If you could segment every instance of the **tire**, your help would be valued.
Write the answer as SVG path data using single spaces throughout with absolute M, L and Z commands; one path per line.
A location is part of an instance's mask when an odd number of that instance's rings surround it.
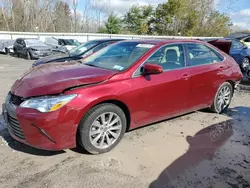
M 247 71 L 250 64 L 250 62 L 249 58 L 245 57 L 244 57 L 243 61 L 242 59 L 241 68 L 242 72 L 246 72 Z
M 126 130 L 127 120 L 123 110 L 116 105 L 109 103 L 105 103 L 96 106 L 91 109 L 83 118 L 80 123 L 78 129 L 78 143 L 88 152 L 92 154 L 99 154 L 107 152 L 113 149 L 121 140 Z M 111 126 L 111 129 L 117 129 L 115 130 L 109 131 L 107 126 L 112 124 L 113 122 L 114 126 Z M 102 119 L 105 119 L 104 124 Z M 119 127 L 120 131 L 116 128 Z M 109 141 L 110 144 L 108 144 L 108 137 Z M 114 123 L 117 119 L 117 123 Z M 116 134 L 116 137 L 112 136 Z M 107 122 L 111 122 L 110 124 Z
M 32 58 L 32 57 L 29 51 L 27 51 L 26 54 L 26 58 L 27 60 L 31 60 Z
M 8 48 L 5 48 L 5 55 L 9 55 L 9 51 Z
M 230 105 L 233 94 L 234 91 L 232 85 L 228 82 L 226 82 L 222 84 L 219 88 L 214 99 L 213 104 L 211 107 L 211 110 L 216 113 L 223 113 L 224 111 L 228 109 L 229 105 Z M 223 101 L 219 99 L 224 97 L 221 97 L 223 90 L 223 88 L 225 92 L 225 89 L 226 89 L 226 91 L 231 92 L 227 95 L 228 96 L 223 98 L 228 100 L 224 100 L 223 103 L 222 103 L 218 101 Z M 226 92 L 224 93 L 228 93 Z
M 19 59 L 20 55 L 14 47 L 14 55 L 18 57 Z

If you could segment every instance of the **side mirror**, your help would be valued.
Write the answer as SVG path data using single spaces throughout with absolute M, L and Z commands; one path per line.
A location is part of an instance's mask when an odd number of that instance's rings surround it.
M 143 68 L 142 66 L 142 71 L 141 69 L 143 75 L 159 74 L 161 74 L 163 72 L 163 68 L 161 66 L 154 64 L 146 64 L 146 66 L 145 64 Z

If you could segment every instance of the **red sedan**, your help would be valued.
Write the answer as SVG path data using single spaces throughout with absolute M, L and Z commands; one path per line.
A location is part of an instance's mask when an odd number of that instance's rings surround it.
M 198 40 L 139 40 L 137 41 L 126 41 L 120 42 L 101 50 L 85 59 L 81 63 L 77 62 L 41 65 L 27 72 L 15 82 L 3 105 L 4 116 L 10 133 L 14 139 L 35 147 L 48 150 L 59 150 L 75 147 L 78 143 L 90 153 L 97 154 L 109 151 L 119 143 L 126 131 L 175 116 L 204 108 L 209 108 L 214 112 L 219 113 L 227 109 L 231 101 L 235 87 L 243 77 L 236 62 L 227 53 L 231 44 L 225 41 L 214 41 L 212 45 Z M 218 46 L 222 51 L 213 45 Z

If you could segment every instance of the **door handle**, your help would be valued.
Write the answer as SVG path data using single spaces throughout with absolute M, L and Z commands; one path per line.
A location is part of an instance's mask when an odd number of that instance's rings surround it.
M 187 80 L 190 78 L 190 75 L 186 73 L 182 75 L 182 79 Z
M 225 67 L 224 66 L 220 66 L 220 69 L 224 69 Z

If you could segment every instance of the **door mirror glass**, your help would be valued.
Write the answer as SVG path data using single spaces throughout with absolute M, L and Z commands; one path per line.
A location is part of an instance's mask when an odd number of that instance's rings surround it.
M 149 64 L 145 64 L 144 67 L 142 67 L 141 71 L 143 75 L 159 74 L 163 72 L 163 68 L 161 66 L 154 64 L 153 64 L 147 63 Z

